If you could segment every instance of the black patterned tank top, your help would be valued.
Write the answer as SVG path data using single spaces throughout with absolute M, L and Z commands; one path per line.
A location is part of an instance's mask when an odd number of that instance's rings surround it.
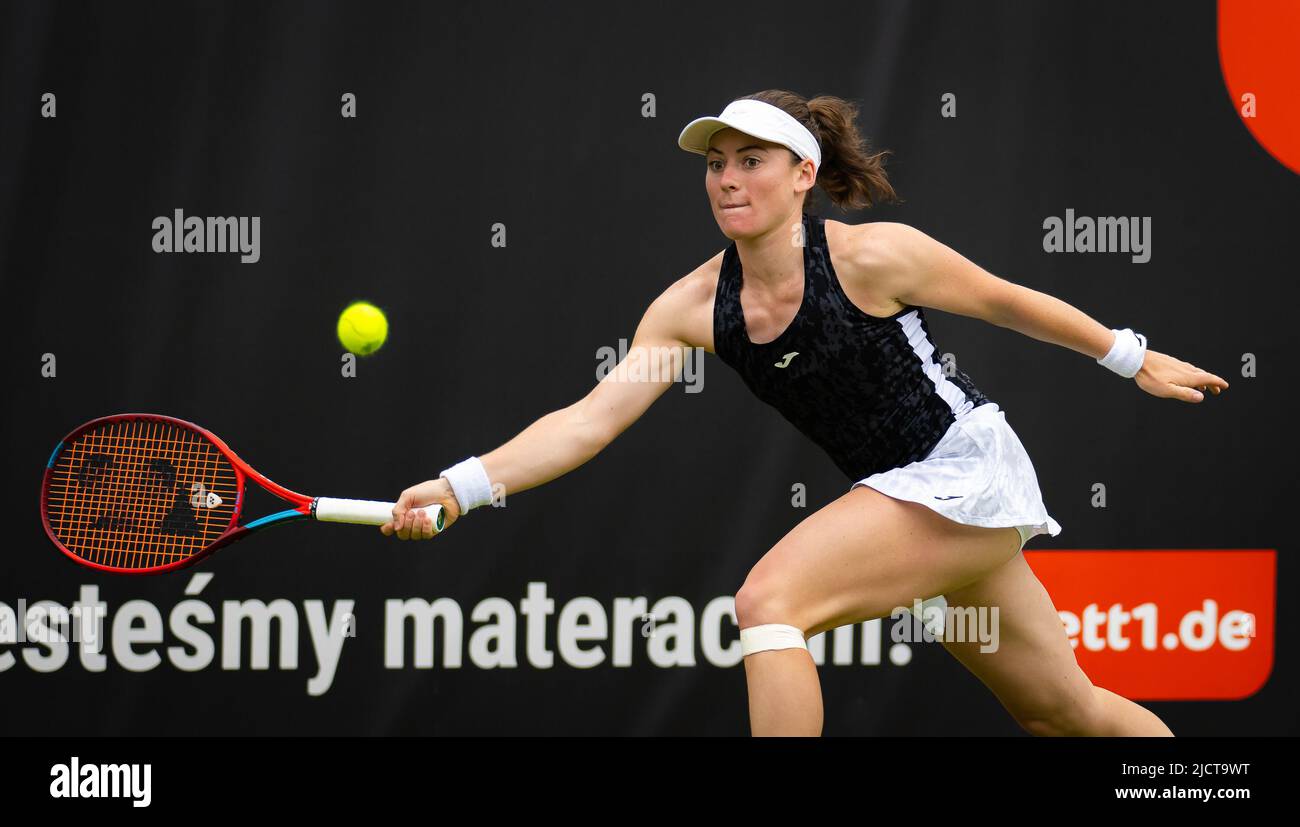
M 744 275 L 734 241 L 724 253 L 717 287 L 713 320 L 716 355 L 733 368 L 756 396 L 778 410 L 794 426 L 828 453 L 837 466 L 853 481 L 924 458 L 958 417 L 989 401 L 960 370 L 948 376 L 935 358 L 936 348 L 921 307 L 907 307 L 889 317 L 875 317 L 860 310 L 845 294 L 831 263 L 822 217 L 804 213 L 804 292 L 802 304 L 790 325 L 773 341 L 757 345 L 748 338 L 739 296 Z

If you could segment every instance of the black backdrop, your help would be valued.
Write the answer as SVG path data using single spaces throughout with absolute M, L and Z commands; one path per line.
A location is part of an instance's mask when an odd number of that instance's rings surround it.
M 272 479 L 316 493 L 387 498 L 466 455 L 490 451 L 539 416 L 576 400 L 595 383 L 599 349 L 630 338 L 646 305 L 667 285 L 725 246 L 702 192 L 702 162 L 674 145 L 681 126 L 740 95 L 772 87 L 855 98 L 872 142 L 895 152 L 888 168 L 905 204 L 828 218 L 910 222 L 998 275 L 1063 298 L 1109 326 L 1137 328 L 1158 348 L 1225 376 L 1233 389 L 1197 407 L 1152 398 L 1078 354 L 962 317 L 931 314 L 935 339 L 1007 413 L 1038 469 L 1046 503 L 1065 531 L 1030 548 L 1278 548 L 1278 649 L 1268 685 L 1245 701 L 1149 704 L 1179 734 L 1296 732 L 1289 545 L 1295 220 L 1300 208 L 1296 177 L 1258 146 L 1236 116 L 1219 73 L 1214 4 L 865 2 L 816 4 L 235 4 L 215 6 L 18 4 L 0 10 L 0 272 L 7 304 L 6 513 L 10 527 L 0 565 L 0 602 L 74 601 L 83 585 L 96 585 L 112 616 L 129 600 L 152 602 L 165 624 L 192 577 L 116 578 L 76 567 L 53 550 L 38 524 L 37 489 L 47 453 L 72 426 L 106 412 L 158 411 L 205 424 Z M 532 582 L 543 583 L 557 607 L 586 595 L 610 610 L 617 596 L 682 597 L 699 616 L 710 600 L 734 594 L 752 563 L 792 526 L 849 486 L 828 460 L 710 355 L 701 394 L 676 387 L 598 458 L 553 483 L 473 513 L 436 543 L 403 545 L 362 527 L 281 528 L 227 549 L 194 571 L 215 575 L 197 598 L 213 608 L 216 655 L 206 669 L 127 671 L 110 655 L 106 672 L 88 672 L 74 652 L 60 669 L 39 673 L 9 644 L 0 732 L 11 734 L 426 733 L 741 734 L 747 731 L 743 668 L 710 665 L 659 667 L 636 637 L 629 666 L 576 666 L 530 664 L 520 615 L 517 668 L 485 669 L 470 664 L 471 608 L 490 596 L 518 605 Z M 939 647 L 919 647 L 910 665 L 823 666 L 827 734 L 1019 734 L 994 697 Z M 447 667 L 439 637 L 432 670 L 414 667 L 409 636 L 403 667 L 385 669 L 385 600 L 450 598 L 465 612 L 463 665 Z M 222 601 L 289 600 L 298 616 L 298 668 L 252 669 L 246 638 L 238 669 L 222 669 Z M 1044 253 L 1042 221 L 1070 207 L 1082 215 L 1152 216 L 1153 257 Z M 152 252 L 152 220 L 180 208 L 188 215 L 261 217 L 261 258 Z M 355 600 L 356 627 L 327 691 L 315 696 L 307 601 Z M 355 297 L 384 306 L 393 327 L 388 345 L 343 379 L 333 319 Z M 1242 353 L 1256 354 L 1259 377 L 1241 377 Z M 1108 484 L 1108 508 L 1089 503 L 1096 481 Z M 357 118 L 340 117 L 342 94 L 357 95 Z M 790 507 L 793 484 L 807 485 L 808 508 Z M 57 118 L 41 118 L 43 93 L 57 95 Z M 941 118 L 942 94 L 956 94 L 957 118 Z M 496 222 L 507 227 L 507 247 L 490 244 Z M 56 356 L 56 377 L 41 375 L 45 353 Z

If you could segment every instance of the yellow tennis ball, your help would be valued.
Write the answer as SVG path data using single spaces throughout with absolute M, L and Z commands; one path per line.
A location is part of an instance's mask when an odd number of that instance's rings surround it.
M 387 319 L 382 311 L 370 303 L 361 301 L 349 305 L 340 315 L 337 326 L 338 339 L 348 351 L 358 355 L 368 355 L 379 349 L 386 340 L 388 329 Z

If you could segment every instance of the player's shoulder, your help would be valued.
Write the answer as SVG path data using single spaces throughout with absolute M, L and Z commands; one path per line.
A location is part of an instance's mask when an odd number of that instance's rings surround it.
M 828 219 L 825 223 L 827 242 L 840 255 L 857 260 L 876 260 L 906 252 L 929 238 L 921 230 L 901 222 L 881 221 L 858 224 L 849 224 Z
M 724 251 L 717 254 L 685 274 L 679 277 L 665 288 L 660 297 L 660 301 L 678 311 L 702 308 L 710 306 L 716 293 Z
M 935 242 L 921 230 L 905 223 L 881 221 L 854 225 L 826 220 L 826 240 L 836 259 L 848 266 L 844 275 L 852 278 L 855 273 L 868 277 L 899 269 L 907 269 L 921 261 L 932 252 Z
M 711 352 L 712 340 L 712 313 L 724 250 L 678 278 L 666 287 L 653 303 L 652 311 L 660 323 L 671 329 L 673 337 L 693 347 L 703 347 Z

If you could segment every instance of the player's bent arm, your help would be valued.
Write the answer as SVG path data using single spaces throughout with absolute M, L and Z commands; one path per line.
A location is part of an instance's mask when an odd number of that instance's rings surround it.
M 680 374 L 688 345 L 684 338 L 697 339 L 699 335 L 686 333 L 683 320 L 703 317 L 690 303 L 701 298 L 700 280 L 687 277 L 672 285 L 651 304 L 641 320 L 626 357 L 581 400 L 540 417 L 508 442 L 478 458 L 494 490 L 509 495 L 527 490 L 557 478 L 590 460 L 644 413 Z M 440 503 L 446 511 L 444 531 L 460 516 L 459 505 L 447 480 L 440 477 L 403 490 L 394 509 L 394 521 L 380 527 L 385 535 L 395 534 L 401 539 L 428 539 L 434 536 L 431 520 L 420 507 Z
M 995 276 L 923 232 L 903 223 L 875 222 L 854 232 L 853 259 L 870 270 L 877 289 L 905 304 L 929 307 L 981 320 L 1013 330 L 1036 339 L 1066 347 L 1097 359 L 1106 355 L 1114 339 L 1110 330 L 1079 310 L 1054 297 Z
M 543 416 L 507 443 L 480 458 L 493 485 L 502 485 L 506 494 L 524 491 L 555 479 L 589 461 L 635 421 L 680 377 L 687 346 L 675 329 L 682 314 L 683 292 L 674 285 L 657 298 L 645 312 L 626 355 L 585 397 L 566 407 Z
M 850 256 L 855 274 L 870 272 L 878 288 L 903 303 L 934 308 L 978 319 L 1099 359 L 1106 357 L 1115 341 L 1114 332 L 1073 306 L 1053 296 L 998 278 L 919 230 L 900 223 L 882 222 L 858 227 L 852 237 Z M 1229 386 L 1222 378 L 1166 354 L 1148 350 L 1136 380 L 1140 387 L 1153 395 L 1193 402 L 1203 399 L 1197 388 L 1218 393 Z

